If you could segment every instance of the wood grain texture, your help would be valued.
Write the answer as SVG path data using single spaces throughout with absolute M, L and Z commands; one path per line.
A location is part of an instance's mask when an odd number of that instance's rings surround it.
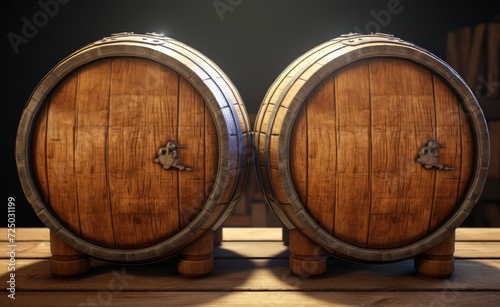
M 110 197 L 113 202 L 113 223 L 116 229 L 117 247 L 128 248 L 149 246 L 170 237 L 180 229 L 178 216 L 179 206 L 176 189 L 178 176 L 175 172 L 167 173 L 157 164 L 153 160 L 159 147 L 164 146 L 170 138 L 175 139 L 178 114 L 177 102 L 179 78 L 177 73 L 154 62 L 141 59 L 125 59 L 114 59 L 111 80 L 111 102 L 109 123 L 110 129 L 108 138 Z
M 455 261 L 454 257 L 455 247 L 455 234 L 453 231 L 452 234 L 436 245 L 415 257 L 415 268 L 418 275 L 426 277 L 437 278 L 450 278 L 454 271 Z
M 307 154 L 308 159 L 307 172 L 308 179 L 306 209 L 322 228 L 331 233 L 333 232 L 333 226 L 332 222 L 335 218 L 335 211 L 336 195 L 338 194 L 337 185 L 337 177 L 335 176 L 338 172 L 337 157 L 338 153 L 337 140 L 337 117 L 335 101 L 335 83 L 333 78 L 324 81 L 324 85 L 309 97 L 307 104 Z M 315 178 L 318 180 L 312 180 L 309 178 Z M 291 156 L 295 155 L 292 151 Z
M 464 119 L 465 114 L 455 95 L 446 83 L 426 69 L 412 62 L 400 59 L 375 58 L 356 62 L 332 74 L 320 83 L 310 95 L 297 115 L 290 143 L 290 171 L 297 193 L 311 217 L 325 230 L 341 240 L 361 247 L 376 248 L 392 248 L 416 242 L 438 227 L 460 202 L 471 175 L 473 152 L 470 127 Z M 452 171 L 427 170 L 415 161 L 418 149 L 433 138 L 446 146 L 440 150 L 440 163 L 456 168 Z M 275 143 L 271 142 L 269 147 L 276 147 Z M 279 178 L 272 177 L 273 182 Z
M 146 292 L 187 290 L 194 291 L 266 291 L 270 290 L 287 291 L 353 291 L 379 292 L 388 291 L 441 291 L 445 289 L 463 292 L 472 291 L 500 291 L 498 280 L 498 271 L 500 267 L 500 260 L 484 259 L 473 259 L 457 260 L 455 272 L 452 280 L 431 280 L 414 276 L 413 261 L 407 260 L 390 264 L 366 264 L 354 263 L 337 260 L 328 260 L 328 270 L 322 278 L 298 278 L 289 272 L 287 259 L 250 259 L 238 257 L 237 259 L 215 259 L 214 274 L 202 279 L 193 279 L 178 276 L 175 271 L 175 262 L 170 261 L 142 266 L 122 266 L 92 259 L 90 264 L 96 273 L 83 278 L 71 278 L 64 280 L 54 278 L 50 273 L 49 261 L 44 259 L 19 260 L 19 275 L 17 280 L 19 293 L 34 291 L 100 291 L 105 288 L 113 276 L 124 275 L 134 279 L 129 285 L 128 291 Z M 0 260 L 0 276 L 4 277 L 7 271 L 7 260 Z
M 89 256 L 82 253 L 67 245 L 51 231 L 50 249 L 51 253 L 50 265 L 51 271 L 54 276 L 60 276 L 62 277 L 80 275 L 88 271 L 90 267 L 90 260 Z
M 187 80 L 182 79 L 179 84 L 179 110 L 178 115 L 179 137 L 178 137 L 180 144 L 189 146 L 185 149 L 180 149 L 182 157 L 181 162 L 190 167 L 193 166 L 194 170 L 189 172 L 178 172 L 179 180 L 179 216 L 181 227 L 187 226 L 201 210 L 206 198 L 205 191 L 205 156 L 212 157 L 216 151 L 216 143 L 211 143 L 205 148 L 205 108 L 203 99 Z M 213 177 L 208 180 L 213 182 Z
M 237 250 L 237 255 L 248 258 L 271 258 L 288 259 L 289 253 L 288 246 L 281 241 L 267 241 L 265 236 L 257 245 L 250 239 L 247 241 L 228 241 L 224 240 L 223 244 L 219 244 L 220 248 L 214 251 L 214 257 L 221 258 L 234 259 L 235 255 L 233 251 Z M 457 241 L 455 244 L 455 252 L 454 257 L 457 259 L 500 259 L 500 243 L 496 242 L 482 241 L 488 239 L 480 239 L 482 236 L 475 241 Z M 40 242 L 32 241 L 27 242 L 18 242 L 16 252 L 17 259 L 48 259 L 51 255 L 49 241 Z M 5 259 L 9 258 L 7 252 L 9 251 L 6 244 L 0 250 L 1 255 L 0 259 Z M 240 230 L 240 227 L 234 227 L 235 230 Z M 268 234 L 272 233 L 272 231 L 268 231 Z M 459 227 L 457 231 L 462 230 Z M 255 246 L 259 246 L 258 250 Z
M 47 111 L 47 121 L 45 141 L 45 164 L 47 176 L 47 191 L 41 193 L 48 196 L 48 203 L 58 204 L 51 208 L 54 212 L 70 230 L 79 235 L 81 231 L 77 190 L 77 185 L 75 173 L 75 143 L 76 99 L 77 85 L 78 79 L 76 75 L 68 78 L 58 91 L 53 93 L 50 98 L 50 106 Z M 38 153 L 33 156 L 40 156 Z M 34 148 L 35 153 L 38 150 Z M 44 121 L 43 117 L 40 121 Z
M 214 261 L 214 257 L 213 253 L 214 245 L 214 233 L 212 230 L 208 230 L 196 240 L 180 252 L 180 255 L 178 265 L 178 272 L 184 276 L 195 277 L 206 275 L 213 271 Z
M 279 241 L 263 242 L 258 240 L 269 238 L 277 239 L 281 232 L 281 228 L 224 228 L 222 232 L 233 235 L 241 241 L 223 241 L 221 246 L 215 248 L 215 267 L 213 273 L 205 278 L 196 279 L 177 276 L 173 260 L 141 266 L 124 266 L 91 259 L 91 263 L 94 273 L 83 277 L 55 278 L 51 275 L 49 259 L 19 258 L 16 263 L 16 301 L 6 298 L 7 291 L 3 289 L 0 299 L 1 306 L 70 306 L 83 304 L 117 306 L 162 306 L 166 304 L 207 306 L 270 305 L 296 306 L 298 302 L 304 305 L 316 306 L 347 305 L 452 305 L 456 304 L 496 306 L 500 295 L 498 280 L 500 253 L 492 254 L 486 259 L 480 259 L 491 251 L 484 240 L 500 238 L 499 228 L 457 228 L 457 240 L 467 239 L 477 241 L 464 243 L 475 247 L 466 259 L 457 259 L 455 272 L 451 279 L 443 280 L 420 278 L 413 274 L 413 261 L 407 260 L 383 265 L 352 263 L 334 259 L 328 261 L 329 268 L 324 276 L 301 278 L 290 274 L 286 257 L 282 254 L 284 247 Z M 17 228 L 22 243 L 35 243 L 47 238 L 48 228 L 29 229 Z M 6 245 L 0 244 L 0 254 L 4 255 L 0 261 L 0 278 L 7 280 L 9 258 L 3 251 Z M 7 238 L 0 238 L 5 244 Z
M 415 162 L 418 149 L 434 138 L 435 124 L 434 115 L 435 109 L 432 94 L 432 76 L 429 71 L 408 61 L 393 59 L 372 59 L 370 63 L 370 84 L 372 103 L 372 203 L 368 246 L 374 248 L 387 248 L 404 245 L 416 241 L 427 233 L 428 222 L 431 212 L 435 171 L 428 171 Z
M 219 306 L 235 306 L 264 305 L 297 306 L 297 302 L 307 306 L 356 305 L 383 305 L 426 306 L 469 305 L 496 306 L 500 297 L 498 278 L 500 270 L 500 230 L 496 228 L 457 228 L 457 254 L 466 254 L 465 258 L 457 257 L 455 273 L 450 279 L 442 280 L 416 277 L 414 273 L 413 261 L 407 260 L 389 264 L 362 264 L 329 259 L 327 271 L 320 277 L 297 277 L 288 270 L 287 249 L 280 240 L 282 230 L 278 228 L 224 228 L 223 232 L 231 241 L 223 240 L 221 245 L 214 250 L 214 271 L 208 277 L 196 279 L 179 276 L 175 269 L 175 261 L 170 260 L 141 266 L 118 265 L 91 258 L 91 273 L 85 276 L 73 277 L 54 277 L 50 270 L 50 253 L 48 244 L 38 245 L 39 249 L 26 250 L 21 246 L 48 242 L 48 228 L 29 229 L 17 228 L 16 234 L 18 257 L 16 261 L 16 300 L 7 299 L 8 290 L 3 290 L 0 299 L 1 306 L 76 306 L 80 305 L 137 306 L 141 305 L 154 306 L 174 305 Z M 0 240 L 0 266 L 0 278 L 8 281 L 8 264 L 10 260 L 6 252 L 7 245 L 5 235 Z M 40 253 L 46 255 L 41 259 L 35 259 Z M 6 233 L 6 228 L 0 228 L 0 233 Z
M 290 230 L 298 229 L 333 255 L 373 262 L 395 261 L 415 256 L 438 244 L 463 222 L 474 206 L 485 184 L 488 161 L 489 141 L 483 116 L 476 99 L 465 83 L 450 66 L 424 49 L 389 34 L 365 34 L 348 33 L 312 48 L 294 61 L 282 72 L 268 90 L 256 119 L 256 143 L 259 155 L 257 165 L 264 196 L 284 225 Z M 422 166 L 419 157 L 432 139 L 439 143 L 440 159 Z M 315 133 L 320 125 L 325 130 Z
M 111 306 L 135 307 L 138 303 L 149 306 L 164 306 L 166 301 L 175 306 L 248 306 L 252 305 L 261 306 L 270 306 L 274 305 L 296 307 L 298 301 L 303 306 L 319 307 L 337 305 L 357 305 L 361 306 L 396 305 L 419 305 L 424 306 L 445 304 L 450 301 L 457 302 L 464 305 L 474 305 L 479 301 L 486 306 L 494 306 L 498 301 L 500 295 L 496 292 L 460 292 L 455 295 L 445 296 L 441 293 L 430 293 L 425 291 L 408 293 L 391 291 L 372 293 L 361 295 L 357 291 L 335 292 L 310 292 L 306 294 L 298 291 L 289 291 L 285 293 L 278 291 L 245 291 L 235 292 L 231 291 L 225 292 L 216 291 L 212 292 L 196 292 L 188 294 L 183 291 L 154 292 L 147 294 L 129 291 L 117 293 L 109 301 Z M 102 301 L 107 302 L 99 292 L 84 293 L 78 292 L 29 292 L 18 299 L 17 303 L 29 306 L 51 307 L 66 306 L 77 304 L 95 304 L 100 297 Z M 19 306 L 10 302 L 5 306 Z M 40 302 L 40 297 L 44 297 L 44 302 Z
M 334 226 L 334 234 L 341 240 L 348 241 L 359 246 L 367 246 L 370 217 L 370 210 L 372 194 L 370 190 L 372 177 L 371 172 L 372 163 L 371 158 L 371 109 L 369 67 L 364 61 L 352 65 L 335 73 L 335 80 L 336 84 L 335 99 L 337 107 L 337 147 L 338 163 L 336 200 Z
M 34 137 L 32 138 L 33 146 L 36 150 L 33 150 L 33 171 L 34 175 L 37 179 L 40 190 L 44 199 L 48 199 L 49 195 L 47 174 L 46 141 L 47 131 L 46 133 L 47 125 L 47 113 L 48 109 L 46 105 L 39 114 L 39 118 L 35 126 L 34 133 Z
M 288 248 L 284 243 L 283 232 L 282 227 L 222 227 L 222 234 L 223 241 L 219 248 L 215 250 L 215 258 L 235 259 L 235 251 L 240 257 L 253 258 L 277 258 L 286 259 L 289 253 Z M 500 236 L 497 228 L 456 228 L 456 245 L 455 258 L 472 259 L 496 259 L 500 258 Z M 16 256 L 19 259 L 29 259 L 50 258 L 49 228 L 17 228 L 16 233 L 17 251 Z M 0 259 L 9 259 L 7 244 L 0 244 Z M 0 233 L 7 233 L 7 228 L 0 228 Z M 0 238 L 0 242 L 8 242 L 6 237 Z
M 325 273 L 327 268 L 327 260 L 328 256 L 322 248 L 303 234 L 300 230 L 296 229 L 290 230 L 289 237 L 289 245 L 290 251 L 289 264 L 289 268 L 292 273 L 300 276 L 304 276 L 308 277 L 320 275 Z
M 238 91 L 224 73 L 211 61 L 199 52 L 180 42 L 155 33 L 138 34 L 124 32 L 111 35 L 81 48 L 57 64 L 40 82 L 33 92 L 23 112 L 16 141 L 16 159 L 21 184 L 28 200 L 41 220 L 68 246 L 93 257 L 121 263 L 141 263 L 163 259 L 178 253 L 208 230 L 217 230 L 237 206 L 246 181 L 252 136 L 246 111 Z M 166 147 L 169 141 L 177 141 L 173 161 L 168 161 Z
M 172 236 L 188 224 L 199 213 L 212 189 L 217 170 L 218 146 L 215 125 L 202 97 L 190 83 L 176 72 L 150 60 L 124 57 L 97 61 L 75 72 L 57 87 L 47 107 L 47 119 L 42 112 L 35 136 L 34 152 L 36 159 L 37 176 L 47 201 L 60 219 L 84 239 L 94 242 L 106 247 L 121 248 L 139 248 L 153 245 Z M 157 152 L 170 138 L 189 147 L 180 149 L 180 163 L 193 168 L 191 172 L 166 171 L 158 164 L 153 162 Z M 205 159 L 211 166 L 205 170 Z
M 110 93 L 112 65 L 112 61 L 104 61 L 84 67 L 77 75 L 78 83 L 76 91 L 77 102 L 75 111 L 77 115 L 76 128 L 74 137 L 76 141 L 75 152 L 75 175 L 77 186 L 79 210 L 78 215 L 84 222 L 80 224 L 82 238 L 107 245 L 112 246 L 116 244 L 113 221 L 111 197 L 108 176 L 108 134 L 109 130 L 108 121 L 110 117 Z M 95 225 L 99 225 L 100 231 L 95 231 Z M 90 224 L 84 221 L 93 221 Z
M 463 195 L 470 180 L 473 164 L 473 147 L 470 125 L 466 119 L 466 115 L 459 103 L 456 96 L 452 91 L 441 79 L 434 77 L 434 95 L 436 111 L 436 120 L 437 124 L 436 128 L 437 140 L 440 140 L 446 147 L 440 150 L 440 159 L 441 163 L 455 167 L 456 171 L 440 172 L 436 172 L 436 180 L 432 213 L 431 219 L 429 225 L 429 231 L 434 230 L 453 211 L 457 204 L 463 199 Z
M 307 114 L 308 108 L 305 104 L 295 119 L 293 130 L 292 132 L 293 136 L 290 141 L 290 152 L 295 153 L 290 156 L 290 172 L 292 179 L 295 184 L 295 190 L 300 200 L 303 204 L 307 204 L 308 194 L 308 184 L 309 180 L 308 167 L 308 120 Z
M 263 242 L 279 242 L 284 241 L 285 234 L 289 230 L 282 227 L 223 227 L 218 231 L 221 231 L 225 242 L 237 241 L 240 242 L 248 241 L 252 242 L 256 241 Z M 475 228 L 463 227 L 456 230 L 457 236 L 457 241 L 470 241 L 493 242 L 500 241 L 500 237 L 497 237 L 497 233 L 496 228 Z M 50 228 L 38 227 L 34 228 L 30 227 L 20 227 L 16 229 L 16 242 L 45 242 L 50 240 Z M 0 227 L 0 232 L 7 232 L 7 228 L 3 227 Z M 0 242 L 7 242 L 7 238 L 0 238 Z

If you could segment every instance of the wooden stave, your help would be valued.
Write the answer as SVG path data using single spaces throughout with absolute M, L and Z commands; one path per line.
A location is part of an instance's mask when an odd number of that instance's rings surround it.
M 199 52 L 180 42 L 154 33 L 142 35 L 125 32 L 116 34 L 88 45 L 76 51 L 61 61 L 45 75 L 32 93 L 23 111 L 19 124 L 16 139 L 16 162 L 21 185 L 28 201 L 41 221 L 69 246 L 96 258 L 123 263 L 140 263 L 160 260 L 175 254 L 206 232 L 216 230 L 232 213 L 244 190 L 248 169 L 251 135 L 248 118 L 244 104 L 236 88 L 218 66 Z M 174 70 L 189 81 L 197 90 L 204 99 L 214 120 L 216 126 L 219 149 L 218 169 L 214 186 L 201 211 L 188 225 L 173 236 L 162 242 L 148 247 L 133 249 L 118 249 L 103 247 L 82 239 L 73 233 L 46 207 L 36 182 L 32 168 L 31 149 L 30 143 L 35 127 L 37 116 L 41 111 L 48 96 L 63 78 L 82 66 L 96 60 L 120 56 L 138 57 L 155 61 Z M 229 141 L 230 137 L 234 139 L 237 146 Z
M 434 246 L 450 235 L 466 218 L 478 200 L 485 183 L 489 162 L 489 137 L 483 113 L 476 99 L 461 77 L 446 63 L 426 50 L 390 35 L 380 33 L 367 35 L 353 33 L 341 36 L 316 47 L 299 57 L 286 68 L 275 81 L 267 92 L 257 116 L 255 128 L 255 140 L 259 155 L 256 164 L 256 170 L 259 175 L 259 183 L 266 201 L 288 229 L 299 229 L 307 236 L 326 250 L 330 254 L 344 258 L 373 262 L 390 262 L 414 256 Z M 289 148 L 291 131 L 297 114 L 308 95 L 322 80 L 335 71 L 355 61 L 375 57 L 390 57 L 401 58 L 413 61 L 437 74 L 457 95 L 468 117 L 473 135 L 475 160 L 471 181 L 463 198 L 452 215 L 434 231 L 425 237 L 409 245 L 394 248 L 374 249 L 358 247 L 335 238 L 317 224 L 301 203 L 292 183 L 289 166 Z M 270 135 L 278 136 L 278 169 L 281 187 L 276 188 L 271 177 Z M 296 80 L 306 80 L 292 96 L 291 102 L 285 102 L 286 115 L 276 130 L 274 126 L 274 120 L 288 93 L 294 87 Z M 312 79 L 300 77 L 307 74 L 308 69 L 315 69 Z M 316 68 L 312 66 L 322 61 L 321 66 Z M 272 112 L 267 111 L 268 106 L 272 106 Z

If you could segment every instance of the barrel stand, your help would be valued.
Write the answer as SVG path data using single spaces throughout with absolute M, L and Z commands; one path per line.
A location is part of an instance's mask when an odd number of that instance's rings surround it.
M 451 235 L 446 238 L 435 246 L 415 257 L 415 268 L 417 271 L 417 275 L 424 277 L 443 278 L 450 278 L 454 271 L 454 256 L 453 256 L 455 248 L 455 231 L 453 231 Z
M 179 254 L 178 271 L 181 275 L 192 277 L 207 275 L 213 270 L 214 264 L 213 247 L 214 249 L 214 231 L 208 230 L 196 240 L 183 249 Z M 51 231 L 50 234 L 51 257 L 50 262 L 51 271 L 53 275 L 63 277 L 74 276 L 86 273 L 90 268 L 90 257 L 73 248 L 64 242 Z
M 290 253 L 289 262 L 289 268 L 292 273 L 301 276 L 312 276 L 324 274 L 327 268 L 327 256 L 323 248 L 301 233 L 299 229 L 289 230 L 288 234 L 284 230 L 284 240 L 288 236 Z M 417 276 L 435 278 L 449 278 L 453 274 L 454 270 L 455 231 L 452 234 L 433 247 L 414 257 L 414 265 Z

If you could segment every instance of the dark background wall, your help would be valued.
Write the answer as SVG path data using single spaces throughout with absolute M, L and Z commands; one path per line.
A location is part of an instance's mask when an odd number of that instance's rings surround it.
M 116 32 L 131 31 L 138 33 L 157 32 L 181 41 L 200 51 L 220 66 L 239 90 L 249 113 L 256 113 L 268 88 L 283 69 L 296 58 L 316 45 L 345 33 L 357 31 L 389 33 L 416 44 L 444 59 L 446 50 L 446 33 L 457 28 L 491 21 L 500 11 L 500 1 L 485 0 L 463 1 L 398 0 L 346 1 L 304 0 L 152 0 L 131 1 L 63 0 L 17 1 L 10 0 L 2 3 L 1 15 L 2 29 L 1 40 L 3 79 L 1 123 L 2 185 L 1 190 L 4 214 L 0 212 L 0 228 L 7 225 L 7 197 L 14 197 L 16 205 L 16 226 L 43 226 L 25 198 L 18 179 L 14 153 L 14 148 L 17 126 L 23 108 L 33 90 L 44 75 L 62 59 L 83 46 Z

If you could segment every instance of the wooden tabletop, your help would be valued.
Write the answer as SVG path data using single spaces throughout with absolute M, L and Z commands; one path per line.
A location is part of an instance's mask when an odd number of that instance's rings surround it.
M 456 261 L 455 274 L 449 279 L 428 279 L 415 276 L 412 259 L 386 264 L 367 264 L 353 263 L 335 259 L 328 259 L 328 272 L 320 277 L 295 277 L 288 269 L 288 248 L 282 242 L 282 228 L 223 228 L 223 243 L 215 249 L 215 269 L 210 275 L 199 278 L 180 277 L 176 270 L 176 258 L 152 264 L 123 266 L 92 259 L 90 272 L 82 276 L 67 278 L 55 278 L 50 274 L 49 260 L 50 254 L 49 231 L 45 228 L 16 228 L 15 247 L 9 247 L 6 227 L 0 230 L 0 272 L 3 285 L 0 295 L 0 306 L 177 306 L 181 305 L 204 306 L 242 306 L 249 305 L 272 306 L 351 306 L 355 305 L 376 306 L 500 306 L 500 228 L 457 228 Z M 15 300 L 9 298 L 5 285 L 9 286 L 10 273 L 15 273 Z M 9 271 L 9 263 L 15 259 L 15 271 Z M 15 257 L 11 258 L 10 249 L 15 249 Z

